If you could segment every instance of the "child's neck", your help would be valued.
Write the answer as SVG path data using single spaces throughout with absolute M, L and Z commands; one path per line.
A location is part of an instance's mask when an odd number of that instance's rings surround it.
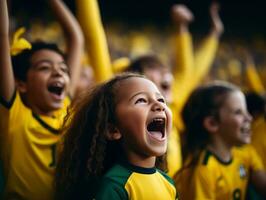
M 155 166 L 156 158 L 155 156 L 147 157 L 145 157 L 134 154 L 135 155 L 127 155 L 128 162 L 133 165 L 145 168 L 151 168 Z
M 225 162 L 229 162 L 232 158 L 231 151 L 231 147 L 228 146 L 222 143 L 212 143 L 208 145 L 207 148 L 209 150 L 218 157 L 221 161 Z
M 50 117 L 54 117 L 54 111 L 52 111 L 46 112 L 48 111 L 45 112 L 40 109 L 36 107 L 36 109 L 33 105 L 31 108 L 32 112 L 38 115 L 46 116 Z
M 42 115 L 52 117 L 54 116 L 54 111 L 44 111 L 30 103 L 29 102 L 26 97 L 26 95 L 24 95 L 20 94 L 20 96 L 24 105 L 30 109 L 32 110 L 32 112 L 38 115 Z

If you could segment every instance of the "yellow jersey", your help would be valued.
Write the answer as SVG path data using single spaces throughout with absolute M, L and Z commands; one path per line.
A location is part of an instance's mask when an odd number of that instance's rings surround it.
M 197 165 L 192 168 L 188 168 L 184 169 L 177 175 L 176 180 L 176 186 L 181 200 L 209 200 L 244 200 L 246 195 L 247 186 L 251 170 L 261 170 L 263 167 L 262 163 L 255 150 L 250 147 L 243 147 L 241 148 L 234 148 L 232 151 L 232 158 L 230 161 L 226 162 L 221 161 L 218 157 L 208 150 L 204 150 L 201 154 Z
M 1 157 L 3 164 L 5 180 L 4 199 L 21 199 L 34 200 L 32 199 L 45 200 L 52 199 L 53 193 L 53 182 L 56 160 L 56 145 L 61 136 L 59 131 L 63 123 L 64 116 L 66 115 L 66 108 L 70 102 L 67 98 L 65 101 L 64 106 L 60 111 L 56 111 L 54 117 L 41 116 L 34 113 L 27 107 L 23 103 L 17 91 L 10 103 L 0 100 L 0 110 L 1 150 Z
M 264 166 L 265 171 L 266 169 L 266 121 L 264 117 L 265 116 L 261 116 L 252 123 L 252 140 L 251 144 L 254 148 L 258 154 L 261 158 L 261 161 L 262 159 Z
M 119 200 L 117 199 L 124 200 L 176 200 L 178 199 L 175 187 L 172 179 L 168 177 L 165 173 L 155 168 L 145 168 L 137 166 L 132 165 L 128 163 L 121 163 L 113 166 L 104 176 L 101 180 L 100 186 L 97 192 L 95 199 L 100 200 Z

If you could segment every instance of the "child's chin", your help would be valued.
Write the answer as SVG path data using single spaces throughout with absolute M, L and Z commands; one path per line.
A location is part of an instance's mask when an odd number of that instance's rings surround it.
M 54 103 L 52 106 L 51 104 L 51 108 L 55 111 L 61 109 L 63 106 L 63 101 L 59 103 Z
M 161 149 L 163 150 L 157 151 L 155 156 L 158 157 L 162 156 L 166 154 L 166 149 Z
M 251 143 L 251 139 L 249 138 L 245 138 L 247 139 L 244 139 L 238 142 L 240 143 L 236 146 L 241 146 L 246 145 Z

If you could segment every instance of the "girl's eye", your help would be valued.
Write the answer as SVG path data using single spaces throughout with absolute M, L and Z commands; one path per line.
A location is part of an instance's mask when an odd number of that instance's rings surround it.
M 162 102 L 160 103 L 165 103 L 165 99 L 164 98 L 160 98 L 156 101 Z
M 141 98 L 137 99 L 138 100 L 134 103 L 136 104 L 141 103 L 146 103 L 147 102 L 146 99 L 142 98 Z
M 237 115 L 242 115 L 243 113 L 243 111 L 239 109 L 238 109 L 233 112 Z
M 69 70 L 66 64 L 61 64 L 60 67 L 61 71 L 66 72 L 64 73 L 69 73 Z
M 39 66 L 38 69 L 43 71 L 44 70 L 49 70 L 50 68 L 50 66 L 46 65 L 41 65 L 43 66 Z

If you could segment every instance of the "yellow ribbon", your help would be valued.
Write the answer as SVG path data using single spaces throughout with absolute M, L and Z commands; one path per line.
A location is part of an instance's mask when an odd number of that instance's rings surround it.
M 20 53 L 24 50 L 27 49 L 31 49 L 32 47 L 30 43 L 25 39 L 21 37 L 22 33 L 23 35 L 25 31 L 25 28 L 23 27 L 19 28 L 14 34 L 12 43 L 11 47 L 10 52 L 12 56 L 18 55 Z

